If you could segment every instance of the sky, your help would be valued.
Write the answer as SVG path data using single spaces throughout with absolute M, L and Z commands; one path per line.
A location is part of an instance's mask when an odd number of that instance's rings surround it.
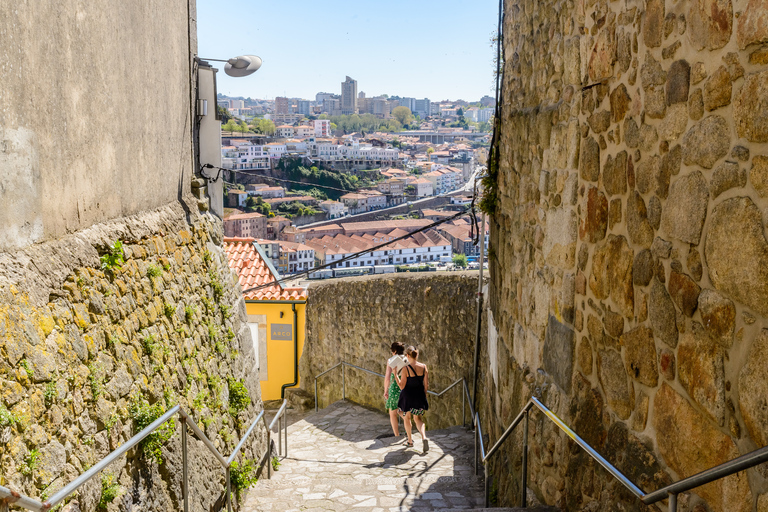
M 383 94 L 429 99 L 433 101 L 454 100 L 478 101 L 484 95 L 494 95 L 492 38 L 496 30 L 498 15 L 498 0 L 392 0 L 380 4 L 366 0 L 295 0 L 288 2 L 253 0 L 197 0 L 198 52 L 201 57 L 225 59 L 244 54 L 254 54 L 262 58 L 263 66 L 249 77 L 233 78 L 223 74 L 224 63 L 211 63 L 221 70 L 217 75 L 218 92 L 226 95 L 268 99 L 283 96 L 313 100 L 318 92 L 340 93 L 346 75 L 358 81 L 358 92 L 365 91 L 367 98 Z

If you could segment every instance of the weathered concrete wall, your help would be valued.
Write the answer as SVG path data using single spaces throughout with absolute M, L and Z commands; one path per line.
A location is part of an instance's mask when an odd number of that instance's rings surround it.
M 97 223 L 165 205 L 188 191 L 192 173 L 190 59 L 196 48 L 189 32 L 190 9 L 195 10 L 193 0 L 125 2 L 114 0 L 99 3 L 98 8 L 85 2 L 44 0 L 24 3 L 3 2 L 0 6 L 0 85 L 0 164 L 3 185 L 0 189 L 0 251 L 19 249 L 30 243 L 53 238 Z
M 300 365 L 301 387 L 309 393 L 314 394 L 314 377 L 342 360 L 384 375 L 386 362 L 391 355 L 389 348 L 392 342 L 399 341 L 420 348 L 420 361 L 428 366 L 430 374 L 429 388 L 438 393 L 458 379 L 465 378 L 471 387 L 476 327 L 476 311 L 477 273 L 396 274 L 350 278 L 313 284 L 310 288 L 307 309 L 307 337 Z M 375 409 L 384 411 L 383 378 L 348 368 L 346 372 L 346 391 L 348 399 Z M 430 410 L 425 419 L 429 428 L 439 428 L 461 424 L 462 392 L 460 385 L 441 397 L 430 396 Z M 318 382 L 318 402 L 321 407 L 342 398 L 342 377 L 340 368 L 320 378 Z M 467 406 L 467 422 L 470 416 Z
M 506 0 L 505 5 L 501 161 L 496 181 L 499 200 L 493 219 L 491 243 L 491 307 L 496 330 L 489 338 L 499 368 L 487 372 L 484 415 L 491 438 L 495 440 L 531 394 L 536 394 L 647 492 L 768 444 L 766 407 L 768 350 L 768 157 L 765 107 L 768 103 L 768 3 L 757 1 L 707 0 L 691 2 L 664 1 Z M 643 510 L 642 506 L 540 416 L 533 423 L 530 484 L 540 499 L 568 510 Z M 768 474 L 763 467 L 721 480 L 681 497 L 681 510 L 739 511 L 768 509 Z M 512 444 L 494 466 L 504 503 L 519 499 L 519 449 Z
M 227 265 L 220 244 L 221 224 L 210 215 L 196 216 L 189 225 L 179 204 L 93 227 L 77 233 L 0 256 L 0 483 L 35 497 L 50 496 L 136 433 L 145 409 L 136 406 L 153 404 L 163 410 L 178 403 L 187 411 L 226 457 L 233 449 L 261 407 L 258 374 L 252 371 L 255 361 L 239 285 Z M 122 493 L 109 510 L 152 510 L 174 512 L 181 509 L 181 447 L 178 420 L 173 437 L 162 445 L 159 463 L 139 448 L 130 451 L 105 471 L 114 475 Z M 224 475 L 219 463 L 195 437 L 190 436 L 190 462 L 191 510 L 211 510 L 223 503 Z M 125 263 L 112 274 L 101 269 L 99 257 L 116 239 L 124 243 Z M 101 496 L 102 484 L 96 477 L 76 497 L 82 512 L 93 511 Z M 258 428 L 251 442 L 246 443 L 244 457 L 259 460 L 266 452 L 265 432 Z M 230 390 L 235 380 L 244 384 L 250 397 L 242 411 L 233 410 Z

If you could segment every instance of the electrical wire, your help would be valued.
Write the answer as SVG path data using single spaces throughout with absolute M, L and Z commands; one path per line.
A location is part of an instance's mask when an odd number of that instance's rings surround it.
M 350 255 L 343 258 L 303 272 L 279 279 L 254 287 L 244 290 L 243 293 L 245 295 L 251 292 L 283 283 L 283 282 L 297 279 L 323 269 L 331 267 L 358 257 L 364 254 L 370 253 L 426 230 L 430 229 L 436 226 L 460 217 L 467 214 L 468 208 L 451 216 L 422 227 L 410 233 L 401 236 L 379 245 Z

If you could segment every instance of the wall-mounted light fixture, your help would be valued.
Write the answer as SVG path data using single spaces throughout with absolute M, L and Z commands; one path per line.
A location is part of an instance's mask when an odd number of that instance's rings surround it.
M 218 114 L 216 76 L 217 71 L 208 61 L 225 62 L 224 70 L 227 75 L 234 77 L 244 77 L 250 75 L 259 69 L 262 64 L 262 59 L 254 55 L 242 55 L 227 60 L 217 59 L 207 59 L 195 56 L 197 81 L 196 116 L 196 122 L 193 126 L 194 131 L 193 136 L 196 142 L 195 155 L 195 164 L 201 175 L 204 168 L 221 168 L 221 119 Z M 223 214 L 223 183 L 217 179 L 208 181 L 207 190 L 210 211 L 222 218 Z M 209 104 L 210 110 L 213 115 L 209 115 Z

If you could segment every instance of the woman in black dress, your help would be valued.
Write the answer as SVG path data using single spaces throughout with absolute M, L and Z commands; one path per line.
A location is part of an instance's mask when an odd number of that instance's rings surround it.
M 407 436 L 407 446 L 413 446 L 411 418 L 413 418 L 423 441 L 423 453 L 428 452 L 428 442 L 425 431 L 425 425 L 421 418 L 428 409 L 427 395 L 428 385 L 428 371 L 427 366 L 417 361 L 419 353 L 413 346 L 408 346 L 405 351 L 409 364 L 399 373 L 394 374 L 401 392 L 398 404 L 399 410 L 405 414 L 405 428 Z

